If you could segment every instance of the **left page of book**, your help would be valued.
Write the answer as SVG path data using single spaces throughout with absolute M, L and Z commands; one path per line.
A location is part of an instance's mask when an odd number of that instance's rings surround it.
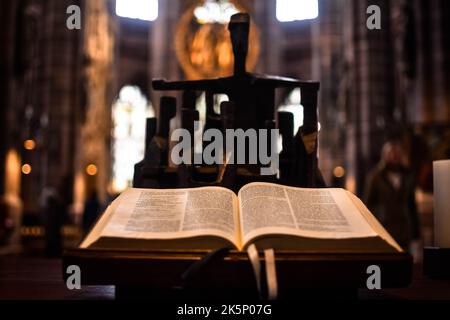
M 168 190 L 140 189 L 131 188 L 122 193 L 109 207 L 80 247 L 86 248 L 101 237 L 140 239 L 154 239 L 163 240 L 189 238 L 204 236 L 213 236 L 226 239 L 238 247 L 240 243 L 239 234 L 238 202 L 237 197 L 233 192 L 227 189 L 216 187 L 208 187 L 204 188 Z

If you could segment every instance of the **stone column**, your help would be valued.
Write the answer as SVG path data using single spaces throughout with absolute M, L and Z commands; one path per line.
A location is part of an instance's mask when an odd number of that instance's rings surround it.
M 414 3 L 415 19 L 417 27 L 417 79 L 415 83 L 414 92 L 415 103 L 413 108 L 414 112 L 411 116 L 414 122 L 422 124 L 447 123 L 450 121 L 450 77 L 448 72 L 450 56 L 449 39 L 450 37 L 447 31 L 449 26 L 448 17 L 450 13 L 450 7 L 447 1 L 439 0 L 421 1 L 417 0 Z
M 350 62 L 351 84 L 349 88 L 350 100 L 347 112 L 352 129 L 348 131 L 347 141 L 355 144 L 351 147 L 353 152 L 347 156 L 352 157 L 349 161 L 353 166 L 351 170 L 357 193 L 361 194 L 364 188 L 368 174 L 378 161 L 381 147 L 387 136 L 387 129 L 394 125 L 394 116 L 396 107 L 395 90 L 395 75 L 393 45 L 390 20 L 390 2 L 386 0 L 362 1 L 353 0 L 348 9 L 351 10 L 353 16 L 351 38 L 347 38 L 353 48 L 352 58 Z M 369 5 L 378 5 L 381 10 L 382 30 L 369 30 L 366 25 L 368 16 L 366 12 Z
M 6 156 L 10 142 L 8 138 L 9 136 L 9 122 L 6 120 L 9 118 L 8 113 L 11 112 L 12 106 L 12 99 L 11 95 L 12 91 L 15 41 L 14 38 L 16 21 L 15 20 L 18 1 L 13 0 L 11 1 L 4 1 L 0 2 L 0 165 L 0 196 L 3 196 L 5 191 Z
M 20 251 L 20 229 L 22 218 L 22 212 L 23 206 L 20 197 L 20 180 L 21 176 L 20 169 L 20 158 L 17 144 L 12 133 L 14 115 L 15 111 L 14 94 L 14 74 L 16 41 L 16 29 L 17 23 L 16 19 L 19 6 L 19 1 L 15 0 L 0 2 L 0 204 L 2 213 L 6 213 L 13 222 L 14 227 L 12 236 L 8 239 L 8 246 L 0 249 L 0 253 L 10 253 Z
M 185 3 L 178 0 L 168 0 L 166 1 L 159 1 L 159 14 L 157 19 L 151 23 L 151 29 L 149 35 L 149 40 L 150 64 L 149 76 L 150 80 L 157 78 L 163 78 L 174 81 L 182 78 L 182 72 L 176 57 L 174 46 L 175 40 L 175 32 L 178 20 L 180 18 L 183 7 L 192 2 L 190 1 Z M 175 95 L 175 92 L 171 93 L 167 92 L 156 92 L 151 89 L 150 94 L 151 99 L 157 118 L 159 115 L 159 100 L 162 95 Z M 180 99 L 177 100 L 178 107 L 180 107 Z
M 77 147 L 76 176 L 84 176 L 86 166 L 90 164 L 96 165 L 98 170 L 94 178 L 85 175 L 85 182 L 93 184 L 86 187 L 88 192 L 95 188 L 101 201 L 106 201 L 107 191 L 111 169 L 110 141 L 111 121 L 112 89 L 114 82 L 114 53 L 116 27 L 106 0 L 86 0 L 84 4 L 85 8 L 84 13 L 85 19 L 83 32 L 84 36 L 84 55 L 86 59 L 84 71 L 86 101 L 85 102 L 86 113 Z M 81 202 L 82 198 L 77 200 Z
M 345 166 L 345 138 L 346 130 L 350 130 L 350 125 L 347 121 L 346 107 L 348 90 L 350 85 L 349 63 L 345 54 L 345 27 L 350 23 L 348 19 L 348 0 L 335 0 L 331 1 L 321 0 L 319 4 L 319 17 L 312 24 L 311 33 L 313 53 L 312 58 L 313 79 L 319 80 L 321 84 L 319 95 L 319 111 L 321 127 L 320 138 L 320 157 L 319 162 L 322 173 L 328 183 L 332 180 L 334 166 Z
M 280 24 L 276 17 L 276 1 L 268 0 L 258 0 L 254 2 L 254 12 L 255 22 L 260 30 L 260 46 L 261 48 L 258 63 L 256 68 L 256 72 L 278 75 L 282 72 L 282 66 L 281 55 L 283 51 L 283 39 Z

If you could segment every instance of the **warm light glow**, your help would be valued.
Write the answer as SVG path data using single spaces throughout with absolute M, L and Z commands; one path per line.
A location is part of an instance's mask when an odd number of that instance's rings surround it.
M 5 190 L 5 194 L 11 197 L 19 197 L 20 192 L 20 188 L 21 182 L 20 183 L 21 175 L 21 162 L 20 157 L 17 151 L 13 149 L 9 149 L 6 158 L 6 166 L 5 185 L 4 183 Z
M 345 189 L 355 194 L 356 194 L 356 180 L 354 176 L 348 176 L 346 179 Z
M 86 167 L 86 172 L 89 176 L 93 176 L 97 175 L 98 171 L 98 169 L 96 165 L 92 164 L 91 164 Z
M 157 19 L 158 15 L 158 0 L 116 0 L 116 14 L 119 16 L 129 18 L 149 21 L 153 21 Z
M 219 2 L 212 0 L 206 0 L 203 5 L 198 7 L 194 10 L 194 14 L 199 24 L 213 23 L 228 24 L 232 15 L 238 13 L 237 9 L 231 2 L 227 1 L 223 1 Z
M 111 187 L 113 192 L 111 193 L 119 193 L 123 191 L 128 187 L 129 187 L 129 184 L 127 180 L 119 179 L 114 179 Z
M 22 236 L 29 237 L 39 237 L 45 235 L 45 231 L 43 227 L 39 227 L 35 226 L 31 227 L 23 226 L 20 229 L 20 233 Z
M 30 151 L 35 149 L 36 145 L 36 142 L 34 140 L 30 139 L 29 139 L 24 142 L 24 147 L 26 150 L 30 150 Z
M 74 180 L 74 202 L 72 208 L 72 212 L 74 213 L 76 222 L 77 221 L 81 221 L 82 216 L 84 208 L 85 199 L 86 193 L 86 186 L 85 177 L 83 171 L 78 171 L 77 169 Z
M 312 19 L 316 19 L 319 14 L 318 0 L 277 0 L 276 5 L 276 16 L 278 21 L 283 22 L 288 22 L 304 20 Z
M 231 16 L 239 12 L 247 12 L 245 2 L 230 0 L 198 0 L 193 2 L 192 6 L 188 6 L 179 19 L 176 29 L 175 38 L 174 42 L 176 55 L 188 80 L 194 80 L 205 79 L 229 76 L 233 74 L 233 61 L 234 59 L 228 26 Z M 250 26 L 248 55 L 246 63 L 246 68 L 250 73 L 254 68 L 258 59 L 260 48 L 259 28 L 252 22 Z
M 23 174 L 26 175 L 27 175 L 31 174 L 32 170 L 32 166 L 29 164 L 24 164 L 21 169 Z
M 336 178 L 342 178 L 344 177 L 346 172 L 344 168 L 340 166 L 339 166 L 334 169 L 333 173 Z

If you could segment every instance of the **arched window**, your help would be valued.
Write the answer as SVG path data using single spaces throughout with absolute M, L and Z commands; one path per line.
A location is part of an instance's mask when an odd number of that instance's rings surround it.
M 289 112 L 293 114 L 294 118 L 294 130 L 293 134 L 296 135 L 298 131 L 299 127 L 303 125 L 304 115 L 304 108 L 301 104 L 301 92 L 300 88 L 295 88 L 297 89 L 292 90 L 288 96 L 283 104 L 279 106 L 278 111 Z
M 150 21 L 156 20 L 158 16 L 158 0 L 116 0 L 116 14 L 121 17 Z
M 114 104 L 112 108 L 113 128 L 112 134 L 113 140 L 112 153 L 113 151 L 113 171 L 112 188 L 114 192 L 120 192 L 131 186 L 134 170 L 134 165 L 143 159 L 145 148 L 145 136 L 146 118 L 154 116 L 154 109 L 137 86 L 125 86 L 120 91 L 118 100 Z
M 283 22 L 288 22 L 304 20 L 312 19 L 316 19 L 319 15 L 319 11 L 318 0 L 277 0 L 276 5 L 276 16 L 278 21 Z
M 293 131 L 294 137 L 298 133 L 298 129 L 304 124 L 304 107 L 301 103 L 301 92 L 300 88 L 296 88 L 291 91 L 285 100 L 283 104 L 278 107 L 278 111 L 289 112 L 293 114 L 294 118 L 294 133 Z M 321 131 L 321 125 L 319 121 L 318 126 L 318 130 Z

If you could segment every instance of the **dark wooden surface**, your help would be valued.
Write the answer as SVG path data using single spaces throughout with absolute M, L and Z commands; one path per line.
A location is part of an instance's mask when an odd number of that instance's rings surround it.
M 104 299 L 109 300 L 114 299 L 115 295 L 114 287 L 110 286 L 85 286 L 79 291 L 71 291 L 66 288 L 62 278 L 62 264 L 60 260 L 51 260 L 22 258 L 2 257 L 0 260 L 0 300 L 18 299 L 51 300 L 55 299 L 62 300 L 89 300 Z M 415 266 L 413 283 L 409 288 L 399 289 L 390 289 L 378 291 L 359 290 L 359 298 L 364 300 L 391 299 L 396 300 L 400 299 L 439 300 L 450 300 L 450 281 L 431 280 L 424 277 L 421 266 Z
M 310 288 L 323 289 L 362 288 L 366 287 L 368 265 L 377 265 L 383 270 L 382 285 L 386 288 L 407 287 L 412 281 L 412 260 L 408 254 L 392 253 L 327 253 L 288 251 L 277 251 L 276 263 L 278 278 L 278 285 L 280 293 Z M 73 265 L 79 266 L 83 272 L 82 283 L 86 285 L 116 285 L 146 286 L 154 288 L 167 289 L 182 285 L 181 276 L 189 267 L 203 258 L 208 253 L 197 250 L 166 250 L 148 251 L 77 249 L 66 250 L 63 256 L 63 264 L 67 267 Z M 215 260 L 201 270 L 201 277 L 191 283 L 191 288 L 215 290 L 219 288 L 239 291 L 251 288 L 256 288 L 252 269 L 246 254 L 237 252 L 231 252 L 222 259 Z
M 79 291 L 72 291 L 67 289 L 62 277 L 62 264 L 60 260 L 54 259 L 24 258 L 0 257 L 0 300 L 81 300 L 91 300 L 104 299 L 109 300 L 114 299 L 115 295 L 113 286 L 88 286 L 84 287 Z
M 378 300 L 382 299 L 395 300 L 450 300 L 450 280 L 433 280 L 428 278 L 423 275 L 423 269 L 422 265 L 414 265 L 413 282 L 408 288 L 394 289 L 387 289 L 378 291 L 360 290 L 359 294 L 359 298 L 365 300 Z

